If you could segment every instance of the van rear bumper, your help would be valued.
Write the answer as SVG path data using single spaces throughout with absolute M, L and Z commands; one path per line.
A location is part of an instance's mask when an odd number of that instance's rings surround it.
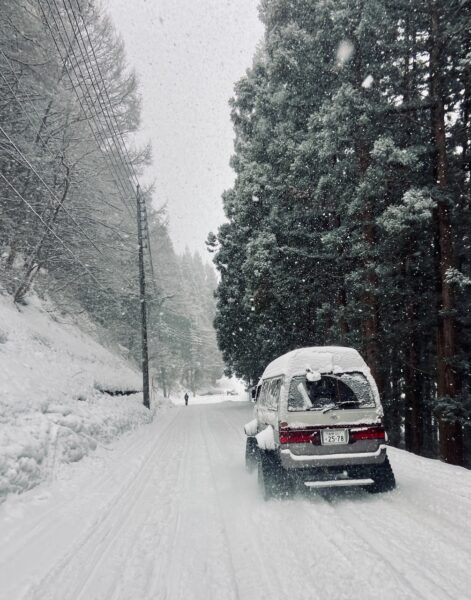
M 376 451 L 370 452 L 341 453 L 337 454 L 319 455 L 297 455 L 292 453 L 290 449 L 281 449 L 280 454 L 281 463 L 284 469 L 298 469 L 314 467 L 332 467 L 354 465 L 365 465 L 382 464 L 386 457 L 386 445 L 380 445 Z

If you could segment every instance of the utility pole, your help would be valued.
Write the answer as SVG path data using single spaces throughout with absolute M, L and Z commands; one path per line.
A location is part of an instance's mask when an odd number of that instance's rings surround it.
M 144 238 L 143 231 L 145 228 L 145 237 L 148 241 L 148 233 L 145 207 L 140 191 L 140 187 L 138 184 L 136 197 L 137 201 L 138 248 L 139 260 L 139 279 L 140 295 L 141 317 L 141 334 L 142 352 L 141 365 L 143 377 L 143 403 L 146 408 L 150 408 L 149 385 L 149 369 L 148 346 L 147 319 L 146 291 L 145 282 L 144 251 Z

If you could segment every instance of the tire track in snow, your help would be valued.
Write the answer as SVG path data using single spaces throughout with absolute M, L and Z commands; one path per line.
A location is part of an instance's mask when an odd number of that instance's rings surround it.
M 139 486 L 133 496 L 130 502 L 124 505 L 125 516 L 109 541 L 107 549 L 111 551 L 109 556 L 101 551 L 99 563 L 95 565 L 93 571 L 77 596 L 73 596 L 73 600 L 89 600 L 93 597 L 98 600 L 102 598 L 123 597 L 123 577 L 128 561 L 139 552 L 139 547 L 135 543 L 143 528 L 147 527 L 149 514 L 155 512 L 155 506 L 151 499 L 158 497 L 155 483 L 166 482 L 166 493 L 171 486 L 171 475 L 175 458 L 179 458 L 175 451 L 174 439 L 172 426 L 178 418 L 178 413 L 166 428 L 150 454 L 146 463 L 146 470 L 141 473 Z M 97 596 L 93 589 L 93 579 L 102 563 L 109 566 L 99 578 L 108 578 L 105 596 L 101 591 Z M 136 582 L 134 582 L 128 599 L 134 599 Z M 169 515 L 164 513 L 164 523 Z M 143 556 L 138 556 L 142 561 L 147 559 Z M 104 585 L 100 580 L 100 590 Z M 167 450 L 168 456 L 164 455 Z M 134 578 L 135 570 L 132 575 Z
M 402 505 L 403 501 L 401 497 L 401 487 L 399 486 L 396 493 L 391 498 L 391 494 L 387 494 L 381 498 L 382 502 L 382 509 L 389 511 L 387 523 L 398 523 L 398 514 L 399 512 L 405 530 L 410 531 L 414 530 L 418 525 L 427 532 L 433 532 L 443 542 L 445 541 L 454 550 L 458 549 L 469 557 L 471 557 L 471 539 L 463 535 L 463 524 L 451 519 L 444 519 L 445 522 L 442 527 L 437 526 L 436 516 L 433 515 L 434 511 L 424 504 L 419 506 L 408 500 L 406 506 Z M 455 510 L 453 514 L 459 514 L 459 510 Z
M 279 574 L 277 589 L 271 597 L 283 599 L 290 596 L 296 589 L 296 597 L 305 600 L 329 597 L 351 600 L 352 584 L 363 590 L 363 597 L 377 598 L 377 588 L 383 584 L 384 570 L 389 570 L 392 579 L 389 583 L 389 593 L 383 593 L 382 597 L 394 600 L 398 597 L 398 588 L 401 589 L 401 600 L 416 600 L 422 596 L 411 589 L 408 581 L 404 579 L 401 572 L 394 569 L 387 559 L 379 558 L 375 549 L 365 540 L 360 541 L 348 523 L 339 528 L 339 521 L 343 520 L 337 515 L 330 514 L 330 508 L 321 496 L 316 496 L 318 502 L 314 506 L 304 498 L 299 496 L 287 500 L 264 502 L 260 499 L 259 503 L 252 507 L 259 537 L 258 542 L 263 549 L 276 549 L 275 556 L 266 555 L 267 564 L 273 561 Z M 369 582 L 369 595 L 365 593 L 365 581 Z M 372 575 L 377 581 L 377 586 L 371 585 Z M 353 537 L 355 541 L 355 547 L 350 546 Z M 339 562 L 342 576 L 339 581 Z M 243 460 L 242 450 L 239 459 Z M 234 429 L 232 420 L 229 425 Z
M 172 557 L 175 551 L 176 543 L 177 538 L 181 529 L 181 508 L 182 496 L 181 492 L 184 484 L 184 479 L 189 453 L 189 440 L 188 435 L 183 435 L 184 444 L 175 444 L 180 447 L 181 453 L 178 462 L 178 469 L 175 469 L 176 457 L 171 457 L 172 470 L 177 473 L 174 481 L 174 485 L 171 491 L 170 513 L 165 528 L 162 532 L 162 536 L 155 550 L 158 555 L 162 558 L 168 555 L 167 562 L 161 561 L 159 565 L 155 565 L 148 583 L 148 589 L 145 597 L 158 599 L 166 597 L 165 589 L 167 576 L 168 577 L 172 567 Z M 177 424 L 180 435 L 183 428 L 180 422 Z M 183 416 L 180 411 L 180 421 Z M 168 487 L 166 491 L 170 491 Z
M 360 536 L 350 520 L 345 519 L 336 511 L 332 508 L 322 493 L 309 491 L 305 495 L 305 500 L 301 502 L 301 510 L 305 513 L 315 535 L 315 542 L 317 546 L 317 531 L 321 532 L 325 539 L 332 543 L 336 550 L 337 556 L 321 552 L 329 559 L 325 563 L 325 573 L 321 573 L 321 579 L 324 585 L 331 588 L 331 593 L 337 598 L 347 599 L 351 597 L 352 589 L 361 590 L 362 598 L 378 598 L 378 589 L 381 589 L 381 598 L 394 600 L 398 598 L 414 600 L 418 600 L 423 597 L 420 592 L 413 588 L 400 570 L 396 569 L 387 558 L 378 553 L 376 548 L 367 540 Z M 345 565 L 345 569 L 338 570 L 337 560 L 340 555 Z M 336 586 L 343 585 L 344 589 L 341 596 Z M 320 570 L 317 569 L 316 578 Z
M 348 500 L 335 505 L 335 509 L 345 521 L 351 522 L 357 534 L 370 544 L 381 557 L 386 560 L 398 572 L 402 573 L 410 588 L 416 590 L 417 596 L 428 600 L 432 599 L 443 600 L 447 598 L 454 600 L 458 598 L 464 600 L 468 598 L 468 590 L 459 589 L 456 584 L 460 579 L 464 565 L 469 564 L 470 556 L 457 557 L 455 548 L 451 547 L 438 538 L 416 539 L 417 525 L 407 518 L 407 510 L 404 506 L 395 510 L 379 522 L 374 517 L 376 507 L 367 502 L 363 505 Z M 377 505 L 382 515 L 386 497 L 373 498 L 379 501 Z M 424 564 L 424 549 L 428 560 L 434 554 L 435 564 L 430 566 Z M 448 574 L 445 582 L 442 576 L 443 572 Z M 451 570 L 457 570 L 455 576 L 451 575 Z M 407 535 L 411 531 L 415 532 L 414 536 Z M 450 550 L 453 550 L 453 555 L 450 559 Z M 398 491 L 391 493 L 397 497 Z M 403 523 L 403 518 L 409 522 Z M 401 530 L 397 527 L 401 523 Z
M 147 484 L 147 477 L 152 468 L 152 460 L 158 455 L 158 451 L 172 434 L 172 425 L 178 415 L 178 409 L 174 410 L 173 418 L 169 419 L 151 447 L 148 454 L 137 471 L 120 487 L 118 492 L 100 511 L 95 521 L 87 530 L 79 542 L 75 544 L 41 581 L 31 589 L 26 596 L 27 600 L 53 599 L 64 600 L 68 598 L 72 600 L 79 600 L 91 579 L 107 556 L 108 551 L 124 526 L 129 523 L 131 516 L 131 509 L 135 505 Z M 85 600 L 89 600 L 94 596 L 87 596 Z
M 164 561 L 179 526 L 180 515 L 178 509 L 179 491 L 183 476 L 184 466 L 188 458 L 188 443 L 180 444 L 173 436 L 168 438 L 163 452 L 159 453 L 148 485 L 155 493 L 155 501 L 148 503 L 145 517 L 127 543 L 119 563 L 122 569 L 113 588 L 113 593 L 109 600 L 129 598 L 129 600 L 149 598 L 155 599 L 156 595 L 149 590 L 156 580 L 160 585 L 163 579 L 162 575 L 167 575 L 167 565 Z M 128 546 L 131 550 L 131 555 L 126 551 Z M 176 421 L 182 417 L 180 412 Z
M 387 552 L 387 546 L 394 544 L 394 537 L 391 539 L 386 536 L 383 527 L 372 535 L 368 535 L 372 522 L 372 514 L 368 515 L 358 523 L 356 519 L 351 517 L 350 514 L 344 515 L 341 508 L 337 508 L 337 504 L 333 504 L 333 500 L 337 500 L 340 507 L 348 505 L 348 490 L 343 498 L 341 491 L 331 497 L 328 492 L 318 492 L 324 501 L 324 510 L 330 514 L 334 514 L 343 521 L 353 534 L 352 539 L 359 540 L 365 545 L 373 550 L 373 555 L 375 561 L 387 567 L 391 574 L 399 579 L 405 586 L 405 593 L 412 593 L 412 598 L 417 599 L 428 600 L 432 597 L 427 594 L 424 595 L 423 591 L 417 587 L 416 582 L 413 581 L 405 574 L 410 570 L 408 566 L 402 564 Z M 367 492 L 365 492 L 365 498 L 361 500 L 368 503 Z M 362 493 L 355 490 L 353 493 Z M 383 576 L 385 572 L 383 569 Z
M 215 411 L 211 411 L 206 417 L 205 441 L 208 459 L 210 464 L 220 512 L 228 545 L 232 558 L 235 583 L 239 600 L 250 600 L 254 598 L 270 600 L 276 600 L 280 585 L 275 568 L 268 573 L 266 564 L 270 562 L 266 555 L 261 557 L 259 540 L 254 537 L 255 528 L 251 518 L 253 506 L 245 488 L 250 480 L 243 464 L 244 455 L 242 449 L 239 455 L 239 444 L 243 437 L 242 426 L 236 427 L 233 421 L 229 419 L 229 406 L 239 408 L 237 405 L 223 405 Z M 234 486 L 231 480 L 231 465 L 239 466 L 239 481 L 244 487 Z M 220 460 L 223 476 L 217 477 L 215 458 L 221 455 L 221 449 L 226 453 L 226 460 Z M 232 431 L 233 437 L 237 437 L 237 444 L 226 444 L 227 431 Z M 257 494 L 255 500 L 257 505 L 264 500 Z M 208 420 L 208 416 L 214 421 L 219 421 L 215 426 Z M 232 460 L 227 460 L 230 451 Z M 219 440 L 217 438 L 215 431 L 219 432 Z
M 264 554 L 260 557 L 260 549 L 256 551 L 266 573 L 267 566 L 271 567 L 268 578 L 276 581 L 276 586 L 272 586 L 268 598 L 283 600 L 294 595 L 301 600 L 314 600 L 328 598 L 344 598 L 351 600 L 352 589 L 349 584 L 344 595 L 339 588 L 337 572 L 339 566 L 337 561 L 343 559 L 343 566 L 346 570 L 351 566 L 350 559 L 340 546 L 330 539 L 328 533 L 319 537 L 319 527 L 311 527 L 313 515 L 311 511 L 307 511 L 302 500 L 296 498 L 264 501 L 261 494 L 257 493 L 255 500 L 243 513 L 251 515 L 251 533 L 257 548 L 261 548 Z M 227 418 L 228 413 L 223 413 L 226 423 L 229 428 L 235 431 L 242 443 L 236 458 L 242 465 L 244 460 L 242 424 L 236 427 L 233 421 Z M 251 491 L 256 484 L 256 479 L 245 473 L 244 484 L 246 497 L 250 497 Z M 332 563 L 335 563 L 335 573 L 332 572 Z M 319 586 L 319 579 L 322 579 L 323 587 Z M 307 519 L 299 519 L 303 513 Z M 323 563 L 327 564 L 327 568 L 321 567 Z M 251 562 L 252 571 L 256 570 Z
M 149 598 L 168 600 L 186 600 L 194 598 L 208 598 L 216 600 L 223 598 L 229 600 L 236 598 L 236 587 L 228 547 L 224 539 L 222 523 L 218 510 L 214 484 L 211 474 L 211 465 L 206 454 L 202 420 L 206 409 L 202 406 L 195 409 L 191 407 L 183 410 L 186 420 L 186 431 L 182 433 L 188 442 L 188 458 L 183 464 L 183 476 L 180 484 L 178 505 L 179 525 L 176 531 L 169 557 L 169 568 L 166 574 L 166 583 L 162 590 L 154 587 Z
M 351 600 L 352 588 L 348 584 L 344 595 L 339 588 L 337 572 L 341 561 L 344 570 L 350 570 L 352 575 L 349 583 L 356 578 L 364 585 L 364 579 L 357 577 L 357 569 L 351 569 L 351 557 L 344 551 L 345 547 L 331 539 L 336 530 L 335 525 L 327 532 L 320 535 L 318 523 L 312 523 L 317 515 L 306 506 L 306 502 L 297 497 L 290 499 L 263 501 L 261 494 L 257 494 L 256 501 L 244 512 L 252 517 L 252 533 L 257 548 L 262 548 L 264 553 L 260 560 L 266 570 L 265 564 L 272 567 L 268 577 L 276 582 L 276 587 L 272 587 L 269 597 L 282 600 L 295 594 L 298 599 L 313 600 L 319 598 L 344 598 Z M 221 416 L 225 419 L 225 425 L 235 432 L 242 443 L 236 459 L 243 464 L 243 440 L 242 425 L 236 427 L 228 412 L 224 412 Z M 244 485 L 246 489 L 245 496 L 250 496 L 251 489 L 256 483 L 255 478 L 246 474 Z M 360 564 L 360 572 L 366 577 L 371 575 L 371 570 Z M 319 578 L 323 583 L 322 592 L 319 588 Z M 252 572 L 257 570 L 251 562 Z M 335 563 L 335 573 L 331 565 Z M 376 591 L 371 597 L 376 597 Z M 396 596 L 390 595 L 395 600 Z M 299 518 L 304 514 L 305 518 Z
M 50 516 L 54 514 L 55 520 L 70 509 L 71 504 L 76 505 L 80 502 L 79 498 L 67 497 L 68 502 L 65 508 L 59 508 L 54 504 L 49 508 L 45 510 L 40 510 L 40 514 L 37 517 L 30 519 L 30 527 L 27 533 L 22 532 L 21 538 L 18 537 L 14 529 L 10 532 L 9 537 L 5 537 L 5 541 L 8 545 L 8 554 L 0 559 L 0 567 L 4 567 L 12 555 L 19 553 L 33 542 L 45 532 L 50 530 L 51 526 Z M 33 502 L 40 506 L 42 502 L 42 495 L 47 500 L 49 496 L 48 486 L 42 484 L 17 498 L 9 499 L 10 503 L 14 501 L 16 505 L 13 510 L 21 510 L 23 503 Z M 87 490 L 95 493 L 111 484 L 115 482 L 115 474 L 107 472 L 96 490 Z M 126 447 L 128 452 L 139 454 L 139 448 L 146 448 L 148 441 L 139 437 L 138 442 Z M 90 461 L 101 461 L 106 463 L 106 456 L 101 456 L 99 459 L 93 454 L 83 459 Z M 125 490 L 128 484 L 124 481 L 121 491 Z M 117 456 L 122 455 L 122 450 L 117 452 Z M 69 470 L 74 465 L 67 465 Z
M 173 535 L 169 536 L 167 549 L 168 557 L 167 561 L 161 565 L 162 579 L 154 574 L 153 581 L 149 598 L 155 597 L 156 599 L 163 598 L 167 598 L 167 591 L 166 591 L 168 579 L 172 579 L 175 575 L 173 571 L 174 567 L 174 563 L 177 553 L 177 541 L 182 529 L 182 492 L 184 483 L 189 452 L 189 441 L 186 435 L 183 456 L 179 463 L 178 472 L 176 480 L 171 530 Z
M 226 404 L 177 408 L 165 423 L 149 425 L 157 437 L 154 441 L 148 433 L 119 451 L 130 470 L 118 469 L 114 459 L 101 482 L 84 491 L 85 504 L 78 498 L 68 505 L 65 497 L 57 506 L 62 513 L 56 521 L 49 520 L 52 534 L 59 529 L 62 517 L 85 514 L 96 496 L 102 501 L 80 538 L 26 596 L 31 600 L 236 600 L 258 599 L 281 600 L 294 597 L 300 600 L 348 599 L 415 600 L 464 600 L 470 597 L 465 587 L 470 560 L 469 526 L 441 516 L 461 489 L 457 474 L 444 470 L 444 483 L 435 501 L 432 475 L 443 472 L 438 464 L 420 477 L 421 464 L 408 455 L 396 454 L 404 472 L 404 481 L 396 492 L 376 497 L 358 491 L 351 493 L 306 492 L 287 500 L 264 502 L 256 489 L 255 478 L 245 473 L 243 422 L 249 419 L 250 405 Z M 48 521 L 44 513 L 34 524 L 33 542 L 51 543 L 45 535 Z M 112 497 L 101 492 L 112 484 Z M 466 508 L 468 501 L 459 501 L 457 510 Z M 14 559 L 10 551 L 4 555 Z

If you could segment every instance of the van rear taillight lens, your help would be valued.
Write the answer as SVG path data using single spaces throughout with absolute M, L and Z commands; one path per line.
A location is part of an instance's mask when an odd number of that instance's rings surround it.
M 350 442 L 353 442 L 361 440 L 375 440 L 373 439 L 382 440 L 386 440 L 386 433 L 383 427 L 366 427 L 368 428 L 354 429 L 350 430 Z
M 280 430 L 279 436 L 280 444 L 312 443 L 316 445 L 320 444 L 320 435 L 319 431 L 305 430 L 285 430 Z

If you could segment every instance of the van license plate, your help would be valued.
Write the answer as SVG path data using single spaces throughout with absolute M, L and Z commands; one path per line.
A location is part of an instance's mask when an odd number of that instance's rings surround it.
M 322 430 L 322 444 L 325 445 L 348 444 L 348 430 L 344 429 L 338 429 L 333 430 Z

